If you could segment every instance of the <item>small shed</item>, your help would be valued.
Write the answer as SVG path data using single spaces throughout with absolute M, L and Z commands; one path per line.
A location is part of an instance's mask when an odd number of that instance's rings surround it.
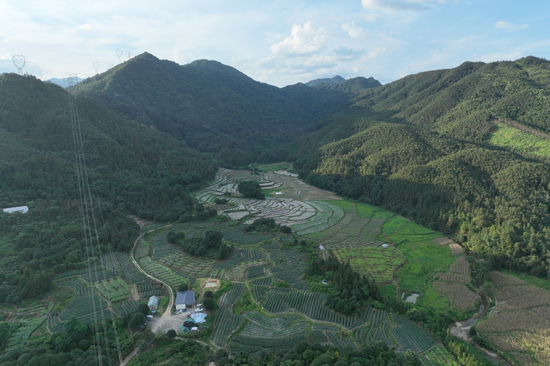
M 195 295 L 194 291 L 180 291 L 182 292 L 177 292 L 176 300 L 175 302 L 176 310 L 184 309 L 184 310 L 188 307 L 194 307 L 195 303 Z
M 3 212 L 10 213 L 17 213 L 15 212 L 23 213 L 27 213 L 29 210 L 28 206 L 17 206 L 19 207 L 15 207 L 7 208 L 3 209 Z
M 151 311 L 155 311 L 158 309 L 159 301 L 159 297 L 155 296 L 151 296 L 149 299 L 148 304 L 149 308 Z
M 326 250 L 324 249 L 326 248 L 322 245 L 319 245 L 319 249 L 322 251 Z

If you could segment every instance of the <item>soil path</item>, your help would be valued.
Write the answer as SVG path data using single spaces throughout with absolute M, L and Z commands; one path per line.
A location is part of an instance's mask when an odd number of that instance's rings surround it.
M 174 304 L 174 295 L 172 289 L 168 284 L 161 280 L 149 274 L 144 270 L 143 270 L 135 259 L 134 255 L 134 251 L 140 239 L 143 237 L 144 233 L 142 233 L 135 241 L 130 254 L 130 258 L 132 262 L 141 273 L 150 278 L 154 280 L 163 284 L 167 289 L 170 296 L 170 300 L 168 305 L 163 315 L 161 316 L 170 316 L 172 308 Z
M 139 349 L 139 347 L 135 347 L 132 351 L 120 364 L 120 366 L 125 366 L 137 353 Z
M 158 321 L 159 323 L 163 318 L 170 317 L 172 308 L 174 303 L 174 295 L 171 287 L 163 281 L 149 274 L 143 269 L 141 267 L 135 259 L 134 255 L 134 251 L 138 244 L 141 239 L 145 233 L 142 233 L 135 241 L 130 253 L 130 258 L 132 262 L 139 271 L 149 278 L 150 278 L 163 284 L 168 290 L 170 296 L 170 300 L 166 310 Z M 132 351 L 122 362 L 119 366 L 125 366 L 137 353 L 140 347 L 135 347 Z

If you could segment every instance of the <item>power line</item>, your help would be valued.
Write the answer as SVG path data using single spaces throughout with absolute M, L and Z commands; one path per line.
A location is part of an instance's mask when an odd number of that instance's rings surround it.
M 14 55 L 12 58 L 13 63 L 17 69 L 19 74 L 22 75 L 23 73 L 22 71 L 26 63 L 26 60 L 24 55 Z
M 81 125 L 81 121 L 77 106 L 76 92 L 74 88 L 74 80 L 71 76 L 69 79 L 69 92 L 71 115 L 71 121 L 73 128 L 73 138 L 74 142 L 80 207 L 87 263 L 87 271 L 91 282 L 99 282 L 100 278 L 97 270 L 92 271 L 91 266 L 92 259 L 97 257 L 99 260 L 98 266 L 101 271 L 103 281 L 107 278 L 105 268 L 102 262 L 102 256 L 97 225 L 97 219 L 95 215 L 94 204 L 89 182 L 82 136 Z M 90 286 L 90 290 L 92 305 L 92 314 L 94 326 L 94 335 L 99 365 L 103 366 L 103 361 L 102 342 L 106 352 L 109 365 L 113 365 L 110 355 L 109 341 L 106 328 L 107 324 L 104 311 L 102 310 L 97 311 L 93 289 Z M 113 315 L 111 322 L 115 339 L 119 362 L 122 362 L 122 355 L 120 347 L 120 343 Z M 98 325 L 98 311 L 101 319 L 101 332 Z M 108 294 L 108 303 L 112 304 L 109 292 Z M 100 337 L 103 332 L 103 339 Z

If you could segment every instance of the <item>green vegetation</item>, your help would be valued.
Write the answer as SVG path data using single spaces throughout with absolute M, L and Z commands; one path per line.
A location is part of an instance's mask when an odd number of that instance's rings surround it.
M 292 165 L 293 164 L 284 162 L 282 163 L 261 164 L 256 165 L 255 168 L 256 168 L 260 171 L 265 172 L 270 172 L 282 170 L 288 170 L 292 171 Z
M 419 235 L 402 240 L 403 236 L 395 237 L 391 237 L 394 241 L 399 239 L 397 248 L 404 256 L 407 260 L 406 262 L 397 273 L 397 279 L 401 292 L 422 293 L 428 289 L 428 283 L 433 280 L 437 272 L 446 272 L 455 259 L 448 246 L 441 246 L 434 243 L 431 235 Z
M 547 137 L 541 135 L 537 136 L 532 133 L 526 132 L 519 129 L 499 122 L 496 126 L 495 130 L 490 137 L 489 142 L 494 145 L 506 148 L 522 153 L 536 155 L 534 156 L 545 158 L 550 158 L 550 142 Z
M 238 192 L 242 194 L 243 196 L 248 198 L 265 199 L 265 196 L 258 182 L 254 181 L 243 181 L 239 183 L 238 188 Z
M 200 257 L 207 255 L 212 258 L 220 259 L 224 259 L 228 258 L 234 248 L 223 241 L 223 234 L 221 231 L 211 230 L 207 230 L 205 233 L 203 238 L 194 238 L 181 244 L 182 250 L 192 255 Z
M 394 272 L 405 263 L 406 258 L 401 251 L 392 247 L 384 248 L 359 247 L 355 248 L 334 250 L 333 252 L 337 259 L 344 263 L 349 262 L 352 268 L 362 275 L 374 280 L 379 283 L 384 283 L 393 281 Z
M 550 194 L 547 149 L 550 126 L 544 116 L 550 113 L 548 98 L 549 69 L 547 60 L 528 57 L 513 62 L 481 63 L 466 63 L 454 69 L 432 71 L 409 76 L 380 88 L 368 89 L 359 94 L 350 107 L 337 112 L 315 131 L 294 141 L 285 147 L 301 175 L 311 184 L 366 203 L 379 206 L 412 219 L 421 225 L 455 237 L 475 254 L 486 257 L 494 268 L 507 268 L 547 278 L 549 263 L 542 253 L 546 251 L 543 237 L 549 229 L 546 209 L 540 209 L 540 198 Z

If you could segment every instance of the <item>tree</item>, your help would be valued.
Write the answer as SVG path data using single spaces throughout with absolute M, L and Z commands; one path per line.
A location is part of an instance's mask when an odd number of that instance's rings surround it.
M 180 292 L 187 291 L 189 287 L 190 286 L 186 283 L 183 283 L 178 286 L 178 292 Z
M 215 309 L 216 304 L 213 298 L 208 297 L 203 299 L 203 305 L 205 309 L 210 311 L 211 310 Z
M 258 182 L 254 181 L 243 181 L 239 183 L 238 188 L 237 188 L 239 193 L 246 197 L 261 199 L 265 199 L 265 196 L 261 189 L 261 188 Z
M 213 298 L 214 296 L 213 297 L 213 292 L 209 290 L 205 292 L 203 296 L 205 298 Z
M 167 241 L 171 244 L 175 244 L 177 241 L 177 236 L 175 232 L 173 231 L 169 231 L 167 235 Z
M 140 312 L 136 312 L 131 318 L 129 324 L 130 327 L 133 328 L 137 327 L 144 324 L 145 322 L 145 316 Z
M 287 234 L 291 233 L 291 227 L 285 225 L 281 225 L 280 230 L 283 233 Z
M 176 337 L 177 334 L 175 330 L 171 329 L 167 331 L 167 336 L 172 339 Z
M 150 311 L 150 309 L 148 305 L 144 303 L 138 305 L 138 312 L 143 314 L 144 316 L 149 315 Z

